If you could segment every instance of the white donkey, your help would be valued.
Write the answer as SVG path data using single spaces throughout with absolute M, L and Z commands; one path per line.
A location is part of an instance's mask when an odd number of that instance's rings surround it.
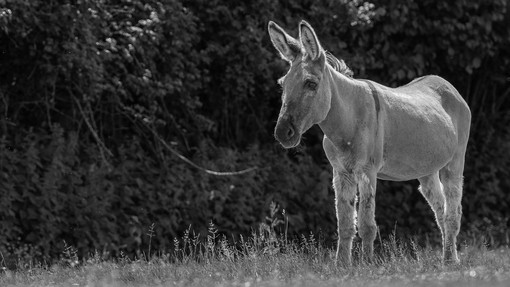
M 291 64 L 289 71 L 279 82 L 283 88 L 282 105 L 275 131 L 275 138 L 287 149 L 299 144 L 301 135 L 313 125 L 318 124 L 324 133 L 323 148 L 333 168 L 333 185 L 336 197 L 336 209 L 338 228 L 337 260 L 345 265 L 351 265 L 352 240 L 356 232 L 356 191 L 359 190 L 358 233 L 362 240 L 362 256 L 369 261 L 373 256 L 373 243 L 376 237 L 375 196 L 377 178 L 385 180 L 400 181 L 418 179 L 421 185 L 419 189 L 434 211 L 443 240 L 443 256 L 445 262 L 459 262 L 456 247 L 456 238 L 459 232 L 462 212 L 461 202 L 464 162 L 470 127 L 471 116 L 469 107 L 457 91 L 450 83 L 438 76 L 426 76 L 416 79 L 404 86 L 392 88 L 367 80 L 352 79 L 347 73 L 348 69 L 343 62 L 338 60 L 323 50 L 312 27 L 303 20 L 299 26 L 299 40 L 290 36 L 280 27 L 271 21 L 268 26 L 271 41 L 283 58 Z

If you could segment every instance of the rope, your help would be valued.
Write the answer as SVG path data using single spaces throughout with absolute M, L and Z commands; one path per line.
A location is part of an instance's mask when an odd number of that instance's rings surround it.
M 204 172 L 211 175 L 220 176 L 233 176 L 245 174 L 253 171 L 258 169 L 258 167 L 252 167 L 245 169 L 237 171 L 231 171 L 223 172 L 207 169 L 196 164 L 181 154 L 176 150 L 169 145 L 165 140 L 161 138 L 159 134 L 142 119 L 141 121 L 145 127 L 153 133 L 153 134 L 166 149 L 183 161 L 191 166 Z

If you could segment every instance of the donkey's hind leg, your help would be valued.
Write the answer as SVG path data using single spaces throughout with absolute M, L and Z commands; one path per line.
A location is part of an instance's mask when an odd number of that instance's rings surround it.
M 440 177 L 444 187 L 444 192 L 446 200 L 445 221 L 445 237 L 443 249 L 443 253 L 445 262 L 460 262 L 457 255 L 456 242 L 456 238 L 459 232 L 460 228 L 462 213 L 461 198 L 462 200 L 462 191 L 465 148 L 457 152 L 449 163 L 439 171 Z
M 436 172 L 431 175 L 419 178 L 420 185 L 419 190 L 425 198 L 431 207 L 435 214 L 436 220 L 441 233 L 443 246 L 444 246 L 445 234 L 445 227 L 444 223 L 445 219 L 445 209 L 446 201 L 445 196 L 443 190 L 443 186 L 439 178 L 439 172 Z

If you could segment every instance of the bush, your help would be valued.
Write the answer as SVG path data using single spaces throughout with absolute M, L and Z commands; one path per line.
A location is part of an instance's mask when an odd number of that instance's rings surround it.
M 437 73 L 451 81 L 468 101 L 473 113 L 472 130 L 466 164 L 463 230 L 489 233 L 501 239 L 509 222 L 506 213 L 509 155 L 505 152 L 508 147 L 508 82 L 506 68 L 510 63 L 507 1 L 475 2 L 456 1 L 438 4 L 433 1 L 413 1 L 404 3 L 382 0 L 372 2 L 327 0 L 319 1 L 258 1 L 233 3 L 222 1 L 104 1 L 89 0 L 72 3 L 0 0 L 0 176 L 0 242 L 17 256 L 56 257 L 65 247 L 64 240 L 85 255 L 95 249 L 136 254 L 143 245 L 148 227 L 155 223 L 154 248 L 171 248 L 171 238 L 181 233 L 191 224 L 194 230 L 206 232 L 209 221 L 213 221 L 223 233 L 245 234 L 265 220 L 270 201 L 278 202 L 284 210 L 291 234 L 322 231 L 330 240 L 335 238 L 334 196 L 330 184 L 330 168 L 321 148 L 321 132 L 315 128 L 306 135 L 305 148 L 287 152 L 275 147 L 272 132 L 281 102 L 276 79 L 285 73 L 288 64 L 280 60 L 269 40 L 266 29 L 268 20 L 275 20 L 295 36 L 299 20 L 306 19 L 315 27 L 324 47 L 347 62 L 355 72 L 355 77 L 373 79 L 390 86 L 402 84 L 424 74 Z M 431 210 L 416 190 L 417 182 L 398 183 L 380 182 L 377 197 L 377 221 L 383 236 L 396 230 L 407 234 L 438 233 Z M 172 154 L 141 123 L 153 125 L 171 147 L 200 165 L 211 169 L 235 170 L 257 165 L 257 171 L 237 177 L 213 177 L 185 164 Z

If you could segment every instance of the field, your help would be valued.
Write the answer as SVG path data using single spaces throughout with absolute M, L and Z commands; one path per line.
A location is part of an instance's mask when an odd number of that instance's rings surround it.
M 460 252 L 461 264 L 444 266 L 441 261 L 439 248 L 418 247 L 412 242 L 402 242 L 393 237 L 377 242 L 377 256 L 372 263 L 355 261 L 352 267 L 346 268 L 335 265 L 333 249 L 325 248 L 313 235 L 305 236 L 298 240 L 288 241 L 283 237 L 277 237 L 267 229 L 261 229 L 246 239 L 242 238 L 236 242 L 230 242 L 211 227 L 208 237 L 202 239 L 188 232 L 179 240 L 174 240 L 174 250 L 170 253 L 157 252 L 150 257 L 142 253 L 141 259 L 130 259 L 126 256 L 114 260 L 105 258 L 98 253 L 83 261 L 78 260 L 75 251 L 70 247 L 64 251 L 60 260 L 51 266 L 21 261 L 16 271 L 8 270 L 1 262 L 0 286 L 263 286 L 439 286 L 510 286 L 510 251 L 508 247 L 489 250 L 481 243 L 476 246 L 461 246 Z M 359 258 L 359 248 L 354 248 L 353 258 Z

